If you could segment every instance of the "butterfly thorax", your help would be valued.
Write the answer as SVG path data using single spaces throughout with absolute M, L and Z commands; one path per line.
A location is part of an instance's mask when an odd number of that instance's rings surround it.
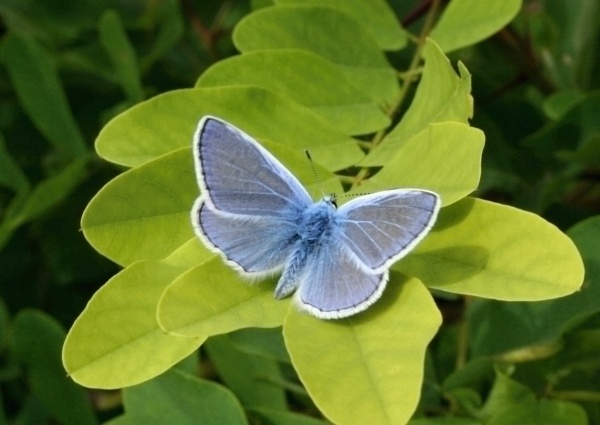
M 298 233 L 300 237 L 300 243 L 308 244 L 317 243 L 330 235 L 335 223 L 335 214 L 336 210 L 334 205 L 325 198 L 307 208 L 303 213 L 298 228 Z
M 336 218 L 336 207 L 330 198 L 324 198 L 324 199 L 308 207 L 301 215 L 298 225 L 298 232 L 297 237 L 290 252 L 286 266 L 277 286 L 275 293 L 275 298 L 283 298 L 291 293 L 298 287 L 301 276 L 308 259 L 312 257 L 315 250 L 319 249 L 331 239 L 333 234 L 339 227 Z

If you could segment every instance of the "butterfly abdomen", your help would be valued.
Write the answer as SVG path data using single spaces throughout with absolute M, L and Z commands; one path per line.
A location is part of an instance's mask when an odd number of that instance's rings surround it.
M 338 227 L 335 214 L 335 208 L 330 202 L 322 201 L 311 206 L 302 214 L 298 224 L 298 236 L 291 250 L 286 266 L 275 290 L 275 297 L 278 299 L 284 298 L 292 293 L 298 286 L 308 260 L 314 251 L 331 240 Z

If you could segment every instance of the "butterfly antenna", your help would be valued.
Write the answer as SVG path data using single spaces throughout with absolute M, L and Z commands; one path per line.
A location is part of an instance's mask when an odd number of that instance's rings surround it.
M 316 182 L 322 194 L 322 196 L 325 196 L 325 192 L 324 192 L 322 184 L 317 173 L 316 172 L 312 158 L 308 150 L 306 148 L 305 150 L 305 155 L 306 155 L 308 159 Z
M 374 192 L 363 192 L 359 193 L 346 193 L 339 196 L 337 198 L 356 197 L 373 194 L 372 193 Z

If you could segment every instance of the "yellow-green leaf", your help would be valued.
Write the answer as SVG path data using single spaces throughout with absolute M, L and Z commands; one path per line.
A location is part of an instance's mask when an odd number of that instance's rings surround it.
M 192 158 L 191 148 L 181 149 L 163 157 L 123 173 L 111 181 L 98 192 L 88 205 L 82 217 L 81 226 L 87 240 L 96 250 L 119 264 L 126 265 L 139 260 L 159 260 L 170 254 L 193 236 L 190 213 L 194 201 L 199 195 Z
M 309 108 L 333 127 L 345 134 L 352 135 L 371 133 L 389 126 L 390 120 L 373 100 L 349 83 L 342 71 L 335 65 L 323 57 L 308 51 L 289 49 L 254 51 L 219 61 L 202 74 L 197 83 L 197 87 L 211 87 L 233 85 L 257 86 L 288 97 Z
M 444 52 L 449 52 L 464 47 L 472 45 L 494 34 L 510 22 L 520 10 L 522 4 L 521 0 L 452 0 L 446 8 L 430 35 L 437 42 Z
M 230 122 L 258 140 L 266 140 L 296 149 L 300 152 L 308 148 L 319 163 L 332 170 L 343 169 L 358 162 L 363 156 L 354 139 L 338 132 L 307 108 L 285 97 L 260 88 L 235 86 L 231 87 L 201 88 L 171 91 L 136 105 L 112 120 L 103 128 L 96 141 L 96 149 L 99 155 L 112 162 L 128 166 L 137 166 L 178 149 L 191 146 L 193 136 L 200 118 L 206 115 L 214 115 Z
M 326 321 L 314 318 L 292 307 L 284 323 L 284 337 L 294 366 L 300 378 L 314 401 L 327 418 L 339 425 L 366 424 L 396 425 L 406 423 L 414 412 L 419 399 L 423 377 L 425 350 L 441 323 L 441 316 L 428 290 L 417 279 L 408 279 L 401 283 L 390 285 L 384 293 L 381 300 L 364 313 L 346 319 Z
M 321 7 L 289 6 L 279 6 L 262 9 L 247 16 L 239 22 L 234 31 L 233 37 L 236 47 L 244 53 L 257 50 L 276 49 L 300 49 L 319 54 L 339 66 L 351 83 L 368 95 L 380 105 L 388 105 L 398 97 L 399 88 L 395 72 L 375 42 L 359 23 L 345 13 L 331 8 Z
M 473 198 L 468 198 L 442 209 L 434 229 L 411 254 L 396 264 L 394 268 L 422 280 L 427 286 L 446 291 L 509 301 L 531 301 L 555 298 L 567 295 L 579 290 L 583 282 L 584 270 L 581 257 L 572 240 L 553 225 L 537 215 L 508 206 Z
M 120 388 L 137 384 L 160 374 L 191 353 L 205 341 L 201 338 L 182 338 L 166 334 L 158 325 L 156 318 L 156 307 L 160 296 L 167 285 L 185 269 L 157 262 L 143 261 L 132 265 L 110 279 L 101 289 L 96 292 L 74 324 L 68 334 L 63 349 L 63 363 L 71 378 L 83 386 L 95 388 Z
M 472 115 L 473 109 L 473 101 L 470 94 L 471 88 L 471 77 L 467 69 L 459 62 L 458 66 L 460 75 L 458 75 L 447 58 L 436 43 L 429 38 L 423 50 L 423 56 L 425 63 L 422 76 L 411 104 L 396 127 L 386 136 L 379 147 L 371 152 L 363 161 L 361 165 L 370 166 L 385 165 L 390 156 L 395 154 L 396 149 L 409 138 L 424 129 L 431 123 L 447 121 L 455 121 L 466 124 Z
M 275 327 L 281 325 L 289 305 L 289 300 L 275 300 L 273 294 L 274 286 L 272 280 L 258 284 L 252 284 L 242 281 L 237 273 L 224 263 L 221 258 L 215 258 L 192 269 L 178 277 L 163 293 L 158 306 L 158 319 L 162 328 L 167 332 L 174 335 L 204 338 L 248 327 Z
M 398 50 L 404 47 L 408 41 L 405 33 L 400 26 L 399 19 L 395 15 L 389 4 L 384 0 L 275 0 L 275 4 L 282 5 L 317 6 L 337 9 L 349 15 L 362 25 L 364 29 L 376 42 L 381 49 L 388 50 Z
M 431 124 L 396 148 L 394 155 L 389 159 L 383 169 L 369 179 L 361 186 L 357 186 L 354 192 L 374 192 L 380 190 L 399 188 L 416 188 L 432 190 L 441 196 L 443 205 L 448 205 L 470 194 L 478 187 L 481 171 L 481 159 L 485 136 L 482 131 L 464 124 L 456 122 L 443 122 Z

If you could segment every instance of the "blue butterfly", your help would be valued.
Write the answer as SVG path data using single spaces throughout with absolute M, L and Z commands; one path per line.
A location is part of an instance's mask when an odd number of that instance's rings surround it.
M 433 192 L 417 189 L 389 190 L 358 197 L 337 208 L 334 197 L 326 196 L 315 204 L 299 181 L 273 156 L 251 137 L 232 125 L 218 118 L 206 116 L 199 123 L 194 138 L 195 167 L 201 193 L 192 210 L 192 222 L 198 236 L 212 251 L 220 254 L 227 263 L 246 277 L 260 278 L 282 272 L 275 290 L 275 298 L 281 299 L 296 291 L 295 299 L 300 308 L 320 318 L 329 319 L 346 317 L 365 310 L 380 297 L 387 283 L 389 267 L 415 247 L 431 229 L 440 207 L 440 197 Z

